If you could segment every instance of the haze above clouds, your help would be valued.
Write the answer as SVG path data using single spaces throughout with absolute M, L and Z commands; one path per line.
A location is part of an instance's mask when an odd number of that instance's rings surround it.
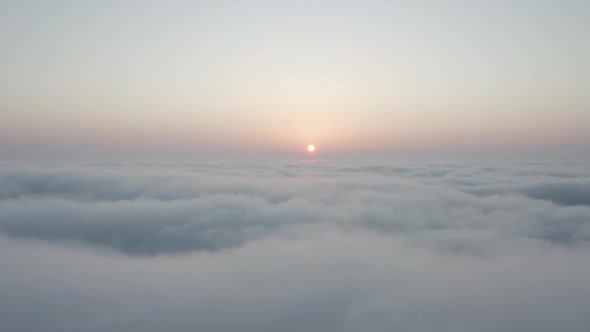
M 0 38 L 4 41 L 0 61 L 0 154 L 1 160 L 158 159 L 190 159 L 196 155 L 209 158 L 261 156 L 266 158 L 293 157 L 312 143 L 332 158 L 351 158 L 371 152 L 375 156 L 397 156 L 418 150 L 454 158 L 461 151 L 463 159 L 476 155 L 501 157 L 570 159 L 590 154 L 590 65 L 590 4 L 587 0 L 441 1 L 361 1 L 237 0 L 101 1 L 30 0 L 26 1 L 0 1 Z
M 0 313 L 0 330 L 14 331 L 225 331 L 239 329 L 243 331 L 587 331 L 590 326 L 589 256 L 590 252 L 590 167 L 582 163 L 426 163 L 378 163 L 317 161 L 296 163 L 263 162 L 253 163 L 117 163 L 61 165 L 3 164 L 0 173 Z

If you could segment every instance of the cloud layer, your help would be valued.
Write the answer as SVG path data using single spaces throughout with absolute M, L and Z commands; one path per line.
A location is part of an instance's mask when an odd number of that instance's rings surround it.
M 590 290 L 585 286 L 590 277 L 590 168 L 583 164 L 511 163 L 482 164 L 466 163 L 367 163 L 318 161 L 291 163 L 99 164 L 78 166 L 3 164 L 0 169 L 0 330 L 21 331 L 278 331 L 555 331 L 587 331 L 590 327 Z

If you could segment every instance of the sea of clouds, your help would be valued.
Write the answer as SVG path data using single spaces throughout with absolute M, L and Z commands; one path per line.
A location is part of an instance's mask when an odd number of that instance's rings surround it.
M 302 161 L 298 162 L 206 163 L 115 163 L 64 165 L 0 163 L 0 331 L 126 331 L 130 332 L 173 331 L 431 331 L 442 332 L 471 331 L 590 331 L 590 167 L 589 163 L 499 162 L 370 162 Z

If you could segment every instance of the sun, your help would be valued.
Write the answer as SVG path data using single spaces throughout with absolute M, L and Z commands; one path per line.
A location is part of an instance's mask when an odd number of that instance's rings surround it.
M 313 152 L 315 150 L 315 146 L 313 145 L 309 145 L 307 148 L 307 149 L 309 152 Z

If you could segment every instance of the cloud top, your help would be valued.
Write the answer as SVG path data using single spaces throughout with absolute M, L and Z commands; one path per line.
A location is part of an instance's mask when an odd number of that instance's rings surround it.
M 367 164 L 338 162 L 311 163 L 207 164 L 109 164 L 53 166 L 3 164 L 0 170 L 0 266 L 3 276 L 0 282 L 2 317 L 0 328 L 13 331 L 73 330 L 78 331 L 158 331 L 164 329 L 179 331 L 223 331 L 239 329 L 247 331 L 357 331 L 361 329 L 375 331 L 489 331 L 508 330 L 531 331 L 586 331 L 590 321 L 585 310 L 590 304 L 586 283 L 590 275 L 587 260 L 590 254 L 589 168 L 581 164 L 515 163 L 508 164 L 436 163 Z

